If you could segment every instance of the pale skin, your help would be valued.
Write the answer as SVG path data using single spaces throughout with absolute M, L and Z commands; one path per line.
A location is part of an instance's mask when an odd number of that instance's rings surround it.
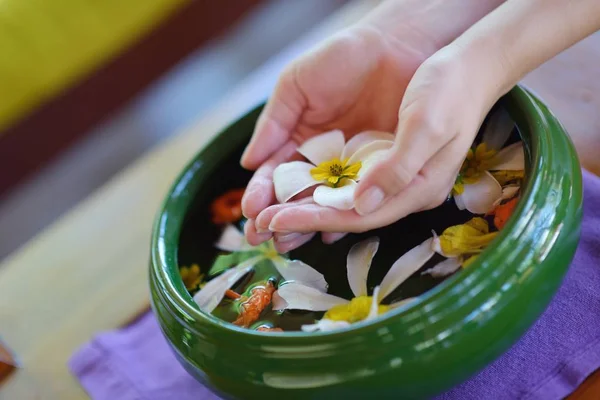
M 273 238 L 277 249 L 283 253 L 302 245 L 320 231 L 324 242 L 330 243 L 342 237 L 344 232 L 360 232 L 388 225 L 412 213 L 436 207 L 446 199 L 464 157 L 474 138 L 483 119 L 494 103 L 530 71 L 600 28 L 600 2 L 596 0 L 386 0 L 362 20 L 293 62 L 283 73 L 274 92 L 260 118 L 251 141 L 241 160 L 242 166 L 256 171 L 248 186 L 242 203 L 243 213 L 249 219 L 245 229 L 248 242 L 255 245 Z M 307 198 L 284 204 L 276 204 L 271 174 L 277 165 L 299 157 L 295 150 L 304 140 L 332 129 L 342 129 L 348 137 L 368 129 L 395 132 L 395 144 L 384 159 L 359 182 L 355 196 L 355 209 L 347 211 L 316 205 Z

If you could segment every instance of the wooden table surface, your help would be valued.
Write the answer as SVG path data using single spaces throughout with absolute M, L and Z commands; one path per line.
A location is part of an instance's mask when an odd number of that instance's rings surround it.
M 0 336 L 17 354 L 22 366 L 0 388 L 0 399 L 84 399 L 88 397 L 68 371 L 66 364 L 73 352 L 99 332 L 114 329 L 122 325 L 148 306 L 147 270 L 151 226 L 160 203 L 174 178 L 184 165 L 215 133 L 266 97 L 272 89 L 279 72 L 288 61 L 319 40 L 359 18 L 378 2 L 371 0 L 361 0 L 350 3 L 329 19 L 258 70 L 195 124 L 144 156 L 3 262 L 0 266 Z M 526 80 L 552 107 L 569 130 L 580 150 L 584 164 L 596 173 L 600 172 L 600 161 L 591 149 L 600 147 L 600 80 L 591 78 L 600 62 L 600 36 L 595 36 L 578 45 L 533 73 Z M 598 398 L 600 378 L 583 384 L 578 399 Z

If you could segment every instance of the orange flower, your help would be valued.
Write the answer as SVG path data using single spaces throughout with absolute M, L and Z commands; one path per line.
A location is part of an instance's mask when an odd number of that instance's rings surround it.
M 252 289 L 250 297 L 241 306 L 241 311 L 239 317 L 232 323 L 242 327 L 247 327 L 258 319 L 263 310 L 271 303 L 272 296 L 275 290 L 273 285 L 269 280 L 265 286 L 259 286 Z
M 503 204 L 498 205 L 489 215 L 494 215 L 494 224 L 498 230 L 501 230 L 505 225 L 508 220 L 512 214 L 515 208 L 518 201 L 518 197 L 514 197 L 514 198 Z
M 241 202 L 245 189 L 236 189 L 230 190 L 213 201 L 211 207 L 213 223 L 218 224 L 232 223 L 240 220 L 242 216 Z

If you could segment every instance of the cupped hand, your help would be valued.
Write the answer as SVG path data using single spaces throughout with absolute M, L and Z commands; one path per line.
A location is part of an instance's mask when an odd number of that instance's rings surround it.
M 461 56 L 460 49 L 446 47 L 425 61 L 418 69 L 407 88 L 398 113 L 398 120 L 394 145 L 380 161 L 368 171 L 358 184 L 355 194 L 355 209 L 344 211 L 303 201 L 271 206 L 260 213 L 256 218 L 256 225 L 264 227 L 278 235 L 319 232 L 360 232 L 388 225 L 411 213 L 436 207 L 447 198 L 466 154 L 485 115 L 495 100 L 488 90 L 478 89 L 476 82 L 494 81 L 492 77 L 469 75 L 468 60 Z
M 424 51 L 396 41 L 392 42 L 371 25 L 365 24 L 355 26 L 340 33 L 310 52 L 293 62 L 281 75 L 273 95 L 265 107 L 257 123 L 255 132 L 242 158 L 242 166 L 257 170 L 248 185 L 242 203 L 243 213 L 249 220 L 246 226 L 246 235 L 249 242 L 255 245 L 270 239 L 274 235 L 263 225 L 258 227 L 254 222 L 259 215 L 275 202 L 272 178 L 273 171 L 280 164 L 299 157 L 295 150 L 298 145 L 315 135 L 334 129 L 341 129 L 348 138 L 365 130 L 376 130 L 393 132 L 398 122 L 398 110 L 406 87 L 417 68 L 427 56 L 428 46 L 423 46 Z M 281 251 L 287 251 L 311 239 L 320 229 L 301 229 L 275 234 L 276 247 Z M 343 235 L 327 233 L 322 239 L 326 242 L 331 242 Z M 287 204 L 268 210 L 268 214 L 291 206 Z

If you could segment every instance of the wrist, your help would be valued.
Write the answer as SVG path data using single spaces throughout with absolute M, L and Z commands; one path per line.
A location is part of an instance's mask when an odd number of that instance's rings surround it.
M 386 0 L 360 21 L 359 25 L 370 27 L 380 32 L 390 44 L 404 50 L 408 47 L 418 52 L 426 59 L 440 49 L 453 41 L 470 27 L 505 1 L 506 0 Z

